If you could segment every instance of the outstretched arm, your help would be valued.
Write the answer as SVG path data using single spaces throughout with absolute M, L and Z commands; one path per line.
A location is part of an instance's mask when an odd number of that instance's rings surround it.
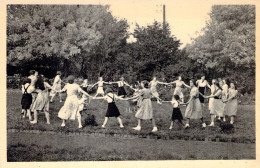
M 174 84 L 178 81 L 174 80 L 176 81 L 170 82 L 169 81 L 168 85 L 173 84 Z
M 157 81 L 158 84 L 164 85 L 168 85 L 169 83 Z
M 185 87 L 190 88 L 191 88 L 189 85 L 185 84 L 185 82 L 182 82 Z

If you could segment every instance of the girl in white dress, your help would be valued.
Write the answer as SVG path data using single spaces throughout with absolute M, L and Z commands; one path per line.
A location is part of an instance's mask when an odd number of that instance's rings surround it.
M 157 85 L 157 84 L 166 85 L 168 85 L 168 83 L 158 81 L 156 77 L 157 76 L 154 76 L 152 81 L 149 82 L 151 83 L 149 83 L 151 91 L 154 97 L 159 97 L 159 95 L 157 91 L 157 87 L 156 89 Z M 157 98 L 157 103 L 161 103 L 160 102 Z
M 32 104 L 34 102 L 37 96 L 37 92 L 35 92 L 35 86 L 38 76 L 38 72 L 34 70 L 31 70 L 30 72 L 30 76 L 27 78 L 31 79 L 31 86 L 33 91 L 32 92 Z
M 190 126 L 190 119 L 200 119 L 202 123 L 202 128 L 205 128 L 206 126 L 205 122 L 203 121 L 202 108 L 201 101 L 200 103 L 199 96 L 199 91 L 197 87 L 196 86 L 196 81 L 194 80 L 190 80 L 190 87 L 191 89 L 190 94 L 190 98 L 186 104 L 187 104 L 187 108 L 186 108 L 184 117 L 185 117 L 187 122 L 186 123 L 185 128 L 189 128 Z
M 225 122 L 226 121 L 225 117 L 226 109 L 226 101 L 228 97 L 228 89 L 229 85 L 228 87 L 229 83 L 229 80 L 224 79 L 222 80 L 223 84 L 222 88 L 223 90 L 223 94 L 224 108 L 224 114 L 223 121 Z
M 223 95 L 222 89 L 218 83 L 216 83 L 215 86 L 215 90 L 213 94 L 209 96 L 204 96 L 204 98 L 214 98 L 212 104 L 212 106 L 210 110 L 211 120 L 211 124 L 208 126 L 214 127 L 214 122 L 215 116 L 220 116 L 218 117 L 223 118 L 224 114 L 224 110 Z
M 210 86 L 211 94 L 212 95 L 213 95 L 213 92 L 214 94 L 216 88 L 215 83 L 216 85 L 216 81 L 214 78 L 212 81 L 212 85 Z M 211 98 L 209 98 L 209 110 L 211 110 L 212 104 L 212 103 L 214 99 L 212 96 Z
M 91 88 L 92 88 L 96 85 L 98 85 L 98 87 L 96 95 L 93 97 L 98 97 L 96 96 L 101 95 L 103 97 L 105 93 L 104 92 L 103 85 L 105 84 L 109 84 L 109 82 L 107 82 L 103 81 L 103 77 L 99 77 L 99 81 L 92 86 Z
M 47 122 L 47 124 L 50 124 L 49 107 L 49 93 L 48 89 L 54 89 L 46 82 L 46 78 L 42 75 L 39 75 L 39 76 L 35 85 L 35 86 L 37 93 L 38 93 L 36 98 L 31 107 L 31 111 L 35 112 L 34 113 L 34 120 L 30 122 L 33 124 L 36 124 L 38 120 L 38 111 L 44 111 Z
M 177 78 L 179 79 L 172 82 L 168 83 L 168 85 L 175 84 L 176 84 L 176 87 L 175 87 L 173 95 L 178 95 L 180 98 L 182 103 L 184 103 L 184 96 L 182 92 L 182 86 L 185 86 L 189 88 L 189 87 L 188 85 L 183 82 L 185 81 L 182 81 L 182 77 L 180 76 Z
M 53 84 L 53 88 L 58 91 L 62 90 L 61 89 L 61 83 L 62 81 L 60 75 L 61 77 L 61 72 L 59 71 L 57 71 L 57 74 L 54 80 Z M 51 98 L 50 102 L 53 102 L 53 98 L 54 98 L 57 92 L 53 90 L 52 90 L 50 94 Z M 59 94 L 60 102 L 62 102 L 62 97 L 61 93 L 57 93 Z
M 236 88 L 234 83 L 230 83 L 230 87 L 228 91 L 229 92 L 227 100 L 224 102 L 228 103 L 226 105 L 226 115 L 230 116 L 231 118 L 231 119 L 230 123 L 232 124 L 234 123 L 234 119 L 237 113 L 237 109 L 238 103 L 237 98 L 238 92 Z
M 65 120 L 72 119 L 70 120 L 75 120 L 76 116 L 77 117 L 79 126 L 78 127 L 78 128 L 82 128 L 81 120 L 81 116 L 79 107 L 85 100 L 83 99 L 79 100 L 78 95 L 79 91 L 80 92 L 90 97 L 91 97 L 90 95 L 81 89 L 79 85 L 75 83 L 75 79 L 74 76 L 70 75 L 68 78 L 68 84 L 66 84 L 62 90 L 58 92 L 62 92 L 66 91 L 67 93 L 67 97 L 63 106 L 60 110 L 58 114 L 58 117 L 62 119 L 62 123 L 61 126 L 64 127 L 65 125 Z

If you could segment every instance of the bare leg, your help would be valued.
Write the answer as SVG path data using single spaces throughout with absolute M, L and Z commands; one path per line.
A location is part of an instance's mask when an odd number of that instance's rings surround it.
M 33 124 L 36 124 L 38 119 L 38 111 L 36 109 L 34 112 L 34 120 L 30 122 Z
M 102 127 L 105 128 L 105 124 L 106 125 L 108 121 L 108 117 L 105 117 L 105 119 L 103 123 Z
M 47 111 L 45 111 L 45 115 L 47 122 L 47 124 L 50 124 L 50 119 L 49 112 Z
M 78 127 L 78 128 L 82 128 L 81 118 L 81 114 L 79 113 L 77 116 L 79 126 Z
M 189 128 L 190 126 L 190 120 L 191 119 L 187 118 L 185 128 Z
M 25 118 L 26 114 L 26 110 L 24 109 L 23 108 L 21 114 L 23 114 L 23 118 Z
M 63 94 L 59 93 L 60 102 L 62 102 L 62 95 Z
M 173 125 L 173 121 L 171 121 L 170 128 L 168 129 L 172 129 Z
M 231 116 L 231 120 L 230 123 L 233 124 L 234 122 L 234 116 Z
M 30 109 L 27 109 L 27 113 L 29 117 L 29 120 L 32 120 L 31 113 Z M 25 117 L 25 114 L 24 115 Z
M 158 129 L 155 123 L 155 119 L 153 117 L 152 122 L 153 128 L 152 132 L 156 132 Z
M 61 126 L 62 127 L 66 126 L 65 125 L 65 120 L 63 118 Z
M 208 126 L 214 126 L 215 115 L 211 115 L 211 124 Z
M 138 125 L 132 129 L 139 131 L 141 130 L 141 119 L 138 119 Z
M 117 119 L 120 125 L 120 128 L 123 128 L 124 127 L 122 121 L 120 117 L 117 117 Z

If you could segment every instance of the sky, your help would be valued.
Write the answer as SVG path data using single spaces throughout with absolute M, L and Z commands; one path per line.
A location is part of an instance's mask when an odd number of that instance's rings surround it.
M 190 1 L 185 3 L 182 1 L 178 1 L 173 3 L 169 3 L 151 2 L 153 3 L 141 2 L 130 1 L 119 5 L 111 3 L 110 9 L 113 15 L 119 19 L 125 18 L 128 22 L 130 26 L 129 31 L 131 33 L 133 32 L 135 27 L 136 23 L 142 26 L 145 26 L 153 23 L 155 20 L 161 22 L 163 21 L 163 3 L 166 7 L 166 20 L 170 26 L 172 35 L 174 35 L 182 42 L 181 48 L 185 47 L 186 44 L 191 42 L 191 38 L 197 37 L 202 28 L 206 26 L 206 21 L 209 20 L 209 14 L 213 3 L 201 3 Z M 133 37 L 129 37 L 128 41 L 134 41 Z

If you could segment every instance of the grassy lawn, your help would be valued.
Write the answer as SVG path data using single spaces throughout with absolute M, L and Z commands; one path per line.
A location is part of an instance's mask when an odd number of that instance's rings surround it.
M 30 161 L 97 161 L 130 160 L 222 160 L 233 159 L 231 160 L 240 159 L 255 159 L 255 144 L 249 144 L 213 142 L 185 141 L 178 140 L 172 141 L 148 139 L 124 139 L 113 137 L 100 138 L 96 137 L 71 136 L 52 135 L 23 133 L 8 133 L 7 159 L 9 162 Z
M 107 102 L 100 100 L 92 100 L 86 111 L 82 111 L 82 121 L 84 121 L 89 113 L 95 115 L 98 126 L 87 126 L 82 129 L 77 129 L 77 121 L 68 121 L 65 128 L 60 128 L 61 121 L 57 115 L 64 102 L 61 104 L 56 96 L 55 102 L 50 104 L 50 111 L 51 125 L 46 124 L 44 113 L 40 113 L 39 116 L 38 124 L 34 125 L 29 123 L 28 119 L 22 119 L 20 114 L 21 110 L 20 99 L 21 101 L 21 92 L 18 90 L 7 90 L 7 128 L 26 129 L 51 130 L 56 131 L 78 131 L 89 132 L 112 133 L 135 134 L 149 134 L 152 129 L 151 121 L 144 121 L 142 125 L 142 131 L 138 132 L 132 130 L 132 127 L 136 126 L 137 122 L 136 118 L 134 117 L 134 113 L 125 112 L 128 105 L 128 103 L 124 101 L 117 101 L 116 103 L 120 111 L 125 128 L 124 129 L 120 129 L 116 119 L 112 118 L 109 121 L 106 129 L 102 129 L 101 127 L 107 107 Z M 238 114 L 234 125 L 235 129 L 235 132 L 231 134 L 222 133 L 217 123 L 215 128 L 206 127 L 208 128 L 202 130 L 200 121 L 191 121 L 191 128 L 187 130 L 180 128 L 176 125 L 173 130 L 169 130 L 170 121 L 172 110 L 170 103 L 165 103 L 161 105 L 153 101 L 154 115 L 159 131 L 154 134 L 159 135 L 165 135 L 183 137 L 188 137 L 203 138 L 208 137 L 217 138 L 232 138 L 237 140 L 237 142 L 242 141 L 246 141 L 255 142 L 255 105 L 239 105 L 238 110 Z M 209 124 L 210 120 L 210 117 L 207 104 L 206 104 L 203 111 L 206 123 Z M 182 107 L 181 110 L 184 116 L 185 108 L 187 107 Z

